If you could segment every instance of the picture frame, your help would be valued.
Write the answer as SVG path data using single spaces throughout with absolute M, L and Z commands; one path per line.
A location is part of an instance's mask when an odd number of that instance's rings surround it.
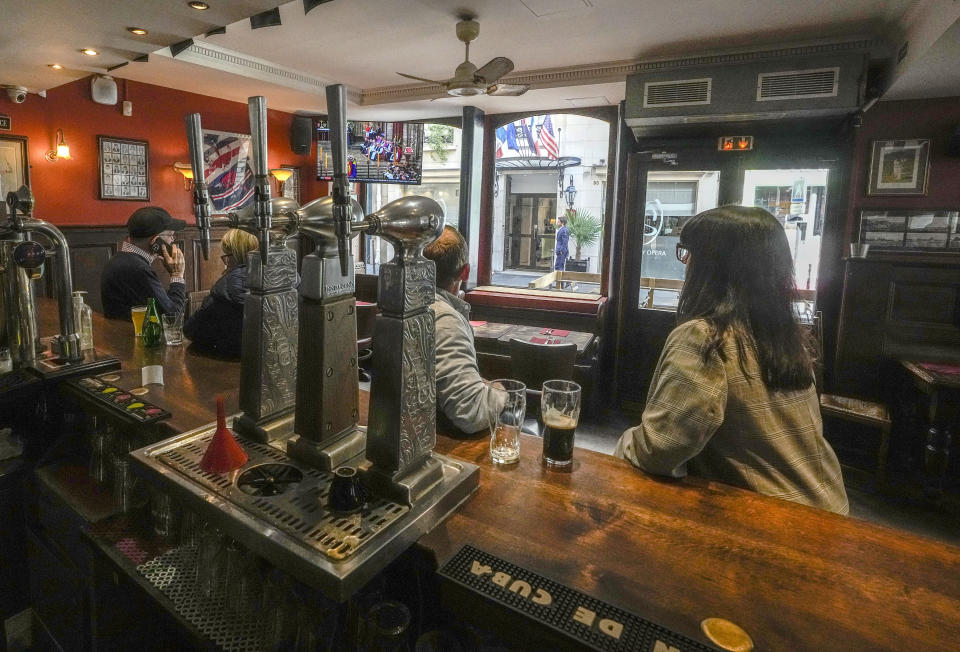
M 960 254 L 960 210 L 904 209 L 861 210 L 859 243 L 870 244 L 871 251 L 881 250 L 955 253 Z
M 149 141 L 98 135 L 99 191 L 99 199 L 104 200 L 134 201 L 149 202 L 151 197 L 149 165 Z
M 901 140 L 877 140 L 872 143 L 868 182 L 867 195 L 877 196 L 908 195 L 926 195 L 929 173 L 930 139 L 903 139 Z
M 0 201 L 4 200 L 8 192 L 16 191 L 23 185 L 30 185 L 29 163 L 28 156 L 28 140 L 26 136 L 0 135 Z
M 282 197 L 293 199 L 299 206 L 301 192 L 300 167 L 296 166 L 280 164 L 279 168 L 286 169 L 293 171 L 291 175 L 284 184 Z

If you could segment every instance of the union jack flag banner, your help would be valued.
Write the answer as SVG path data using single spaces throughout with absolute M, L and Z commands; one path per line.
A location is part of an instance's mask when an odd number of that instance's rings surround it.
M 204 130 L 203 132 L 205 171 L 205 178 L 213 205 L 216 212 L 225 212 L 235 210 L 244 206 L 251 202 L 254 194 L 254 176 L 249 158 L 252 139 L 250 135 Z

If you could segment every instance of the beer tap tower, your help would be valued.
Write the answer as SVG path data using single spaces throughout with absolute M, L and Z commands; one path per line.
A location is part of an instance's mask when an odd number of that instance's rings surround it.
M 435 281 L 435 264 L 422 256 L 424 246 L 436 239 L 443 229 L 442 208 L 429 197 L 404 197 L 367 216 L 350 196 L 346 168 L 345 88 L 339 85 L 326 88 L 334 154 L 333 194 L 297 208 L 293 201 L 269 199 L 269 187 L 258 182 L 254 207 L 226 216 L 213 216 L 204 179 L 199 115 L 186 117 L 195 180 L 195 209 L 205 254 L 212 224 L 236 227 L 258 234 L 262 249 L 250 253 L 249 294 L 244 312 L 240 405 L 243 413 L 232 420 L 250 460 L 242 469 L 223 475 L 203 473 L 197 464 L 216 427 L 212 424 L 133 452 L 133 458 L 145 473 L 244 544 L 337 600 L 344 600 L 469 497 L 478 486 L 478 467 L 434 453 L 436 440 L 433 301 Z M 368 430 L 359 425 L 355 282 L 349 239 L 362 232 L 384 237 L 394 245 L 395 258 L 381 267 L 374 349 L 375 365 Z M 370 494 L 358 512 L 338 512 L 326 501 L 335 468 L 345 465 L 358 467 Z M 266 172 L 265 104 L 262 98 L 250 98 L 256 174 L 261 182 Z M 295 253 L 279 244 L 270 245 L 270 231 L 288 236 L 298 232 L 316 245 L 302 263 L 297 310 Z M 246 475 L 260 473 L 259 481 L 275 482 L 277 472 L 293 480 L 262 498 L 243 484 Z M 273 401 L 277 382 L 295 385 L 294 401 L 286 391 Z M 277 340 L 288 355 L 282 361 Z

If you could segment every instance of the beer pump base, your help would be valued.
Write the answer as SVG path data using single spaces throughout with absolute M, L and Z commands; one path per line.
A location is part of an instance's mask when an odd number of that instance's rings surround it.
M 258 422 L 244 414 L 238 415 L 234 420 L 234 430 L 239 434 L 247 438 L 260 443 L 270 443 L 290 436 L 294 427 L 294 415 L 292 411 L 290 413 Z
M 443 468 L 441 463 L 431 454 L 413 468 L 400 475 L 399 473 L 388 474 L 383 472 L 368 461 L 360 467 L 364 484 L 376 494 L 388 497 L 392 500 L 410 505 L 418 502 L 443 480 Z
M 319 443 L 307 438 L 295 435 L 288 440 L 287 447 L 287 453 L 293 458 L 324 471 L 331 471 L 348 463 L 355 458 L 362 457 L 366 447 L 366 431 L 361 426 L 330 443 L 326 442 Z

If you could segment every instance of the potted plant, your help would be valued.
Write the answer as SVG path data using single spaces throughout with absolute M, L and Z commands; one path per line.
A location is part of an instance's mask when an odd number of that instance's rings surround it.
M 588 259 L 581 259 L 581 248 L 595 245 L 598 241 L 603 228 L 602 220 L 586 210 L 579 209 L 569 214 L 567 225 L 570 237 L 574 239 L 575 245 L 574 257 L 568 260 L 565 267 L 566 271 L 574 271 L 587 272 Z

